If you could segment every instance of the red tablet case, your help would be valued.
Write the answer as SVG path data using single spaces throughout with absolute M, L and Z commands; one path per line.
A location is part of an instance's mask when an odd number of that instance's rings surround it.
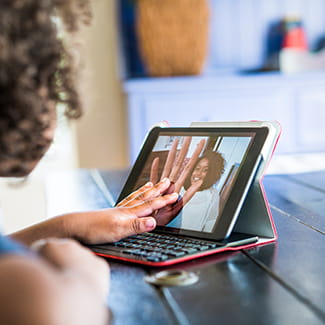
M 262 155 L 262 160 L 253 182 L 249 190 L 234 227 L 233 232 L 237 232 L 251 235 L 258 238 L 256 242 L 243 245 L 233 245 L 234 243 L 230 242 L 226 245 L 215 249 L 164 261 L 156 262 L 152 262 L 141 260 L 126 258 L 119 256 L 112 256 L 99 250 L 95 251 L 96 255 L 145 265 L 156 266 L 167 266 L 205 256 L 227 251 L 232 251 L 250 248 L 276 241 L 277 234 L 268 202 L 262 182 L 263 176 L 272 156 L 278 142 L 279 137 L 281 133 L 281 128 L 279 123 L 275 121 L 250 121 L 248 122 L 193 122 L 190 126 L 197 127 L 218 127 L 222 128 L 245 127 L 267 127 L 269 132 L 261 153 Z

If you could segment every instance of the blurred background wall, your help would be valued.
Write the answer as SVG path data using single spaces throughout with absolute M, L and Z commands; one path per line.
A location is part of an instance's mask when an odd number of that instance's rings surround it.
M 124 167 L 128 164 L 127 143 L 126 112 L 119 78 L 118 55 L 116 25 L 116 1 L 102 0 L 93 0 L 94 18 L 91 26 L 83 29 L 80 36 L 81 40 L 81 50 L 83 54 L 82 58 L 84 67 L 83 72 L 84 84 L 82 88 L 85 104 L 85 113 L 81 120 L 76 123 L 75 134 L 79 166 L 85 168 L 119 168 Z

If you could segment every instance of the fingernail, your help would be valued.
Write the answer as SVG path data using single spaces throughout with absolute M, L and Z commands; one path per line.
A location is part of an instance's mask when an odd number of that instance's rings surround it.
M 155 226 L 155 220 L 152 218 L 150 218 L 145 221 L 145 226 L 147 230 L 152 230 Z
M 39 239 L 41 240 L 38 240 L 32 243 L 30 247 L 31 250 L 35 252 L 37 252 L 48 242 L 44 239 Z
M 170 193 L 170 197 L 173 199 L 178 199 L 179 195 L 179 194 L 175 192 L 171 194 Z
M 152 187 L 153 185 L 153 183 L 149 181 L 150 182 L 148 182 L 143 186 L 148 187 Z
M 167 177 L 164 178 L 160 181 L 163 183 L 169 180 L 168 179 Z

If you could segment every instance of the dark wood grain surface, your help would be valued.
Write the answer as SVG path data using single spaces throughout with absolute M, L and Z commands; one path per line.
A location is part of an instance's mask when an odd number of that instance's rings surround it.
M 264 177 L 264 184 L 279 237 L 276 243 L 238 252 L 224 253 L 176 265 L 172 268 L 191 270 L 199 274 L 199 281 L 192 286 L 156 288 L 144 282 L 143 278 L 147 273 L 157 272 L 157 269 L 139 267 L 131 264 L 109 261 L 111 268 L 111 288 L 108 302 L 113 314 L 113 324 L 282 324 L 325 324 L 325 236 L 325 171 L 305 174 L 287 175 L 272 175 Z M 75 172 L 61 173 L 49 176 L 47 184 L 49 215 L 75 210 L 86 210 L 107 207 L 111 204 L 103 190 L 94 180 L 93 173 L 87 170 L 80 170 Z M 109 189 L 111 197 L 116 198 L 127 175 L 126 171 L 99 171 Z

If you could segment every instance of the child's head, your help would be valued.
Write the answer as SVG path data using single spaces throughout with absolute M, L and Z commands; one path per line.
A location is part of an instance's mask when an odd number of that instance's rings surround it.
M 75 77 L 72 57 L 65 46 L 64 39 L 58 35 L 58 26 L 65 26 L 65 30 L 72 32 L 78 29 L 79 21 L 84 21 L 89 15 L 88 0 L 0 0 L 0 176 L 23 176 L 30 172 L 48 148 L 53 138 L 56 116 L 56 109 L 59 104 L 64 105 L 67 117 L 78 118 L 81 114 L 81 107 L 77 91 L 74 82 Z

